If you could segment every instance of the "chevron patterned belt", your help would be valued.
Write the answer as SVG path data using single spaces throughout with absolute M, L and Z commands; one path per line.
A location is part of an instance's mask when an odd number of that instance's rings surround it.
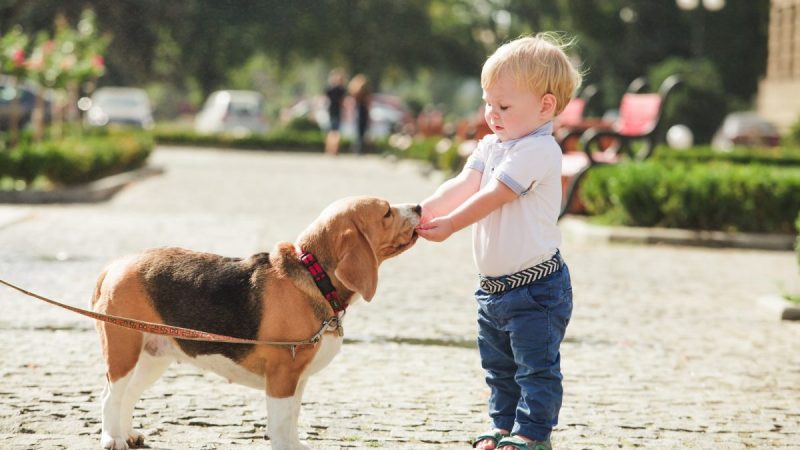
M 480 276 L 480 288 L 487 293 L 494 294 L 526 285 L 545 277 L 559 270 L 564 263 L 559 251 L 557 251 L 552 258 L 536 265 L 510 275 L 499 277 L 488 277 Z

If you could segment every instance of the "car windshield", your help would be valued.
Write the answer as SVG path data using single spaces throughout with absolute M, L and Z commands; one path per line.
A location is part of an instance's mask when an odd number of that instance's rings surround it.
M 257 116 L 260 109 L 258 103 L 254 102 L 240 103 L 242 102 L 232 102 L 229 106 L 229 113 L 239 116 Z
M 113 96 L 105 97 L 105 96 L 100 98 L 97 102 L 101 105 L 106 107 L 129 108 L 134 108 L 143 105 L 142 99 L 136 97 L 124 96 Z

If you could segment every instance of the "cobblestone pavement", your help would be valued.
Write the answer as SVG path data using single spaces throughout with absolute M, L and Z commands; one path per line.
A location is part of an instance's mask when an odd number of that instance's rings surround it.
M 800 448 L 800 324 L 780 321 L 756 302 L 760 295 L 800 290 L 794 253 L 654 246 L 606 245 L 566 236 L 563 251 L 573 275 L 576 308 L 562 351 L 565 399 L 553 445 L 561 449 L 651 448 L 656 449 Z M 352 194 L 378 195 L 395 202 L 418 201 L 434 190 L 440 180 L 423 177 L 412 163 L 393 164 L 380 158 L 344 156 L 334 159 L 317 155 L 159 148 L 151 162 L 167 169 L 163 175 L 140 181 L 104 204 L 13 207 L 0 207 L 5 214 L 29 213 L 28 218 L 0 227 L 0 277 L 39 293 L 79 306 L 87 305 L 97 275 L 111 259 L 155 246 L 173 245 L 239 257 L 270 249 L 277 241 L 291 241 L 330 201 Z M 372 303 L 355 305 L 346 318 L 347 344 L 332 364 L 309 382 L 301 418 L 301 433 L 314 448 L 465 449 L 469 438 L 488 427 L 484 407 L 487 396 L 475 347 L 474 276 L 468 231 L 440 244 L 424 242 L 382 266 L 378 293 Z M 0 305 L 0 449 L 99 449 L 99 398 L 105 378 L 92 321 L 1 288 Z M 145 395 L 135 411 L 135 423 L 142 426 L 151 449 L 207 449 L 270 448 L 263 439 L 266 411 L 264 395 L 185 365 L 175 365 Z

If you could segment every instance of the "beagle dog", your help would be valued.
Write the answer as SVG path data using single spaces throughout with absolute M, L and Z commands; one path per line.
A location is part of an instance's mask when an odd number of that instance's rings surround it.
M 131 425 L 134 405 L 146 388 L 156 381 L 173 361 L 186 362 L 218 374 L 233 382 L 267 391 L 267 433 L 274 450 L 309 449 L 298 439 L 297 424 L 303 390 L 308 377 L 328 365 L 339 350 L 343 340 L 341 330 L 326 329 L 325 321 L 331 319 L 338 325 L 343 315 L 339 310 L 359 297 L 370 301 L 376 293 L 379 266 L 384 260 L 398 255 L 415 244 L 421 210 L 418 205 L 391 205 L 385 200 L 369 197 L 353 197 L 334 202 L 293 243 L 278 243 L 271 253 L 260 253 L 245 259 L 229 258 L 177 248 L 158 248 L 113 263 L 100 275 L 91 303 L 95 312 L 240 338 L 277 342 L 303 342 L 318 333 L 317 343 L 295 346 L 240 344 L 188 340 L 146 333 L 98 321 L 97 326 L 107 370 L 107 382 L 102 397 L 102 449 L 121 450 L 143 445 L 145 437 Z M 327 274 L 329 291 L 323 294 L 318 273 L 313 275 L 307 254 L 312 256 L 315 271 Z

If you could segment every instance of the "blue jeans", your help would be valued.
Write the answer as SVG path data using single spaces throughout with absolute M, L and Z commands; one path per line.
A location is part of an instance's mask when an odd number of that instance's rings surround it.
M 480 289 L 475 293 L 478 304 L 478 345 L 487 383 L 490 388 L 489 411 L 494 427 L 508 430 L 536 440 L 547 440 L 557 422 L 563 396 L 559 349 L 572 313 L 572 290 L 568 266 L 564 264 L 561 269 L 533 283 L 500 293 L 490 294 Z

